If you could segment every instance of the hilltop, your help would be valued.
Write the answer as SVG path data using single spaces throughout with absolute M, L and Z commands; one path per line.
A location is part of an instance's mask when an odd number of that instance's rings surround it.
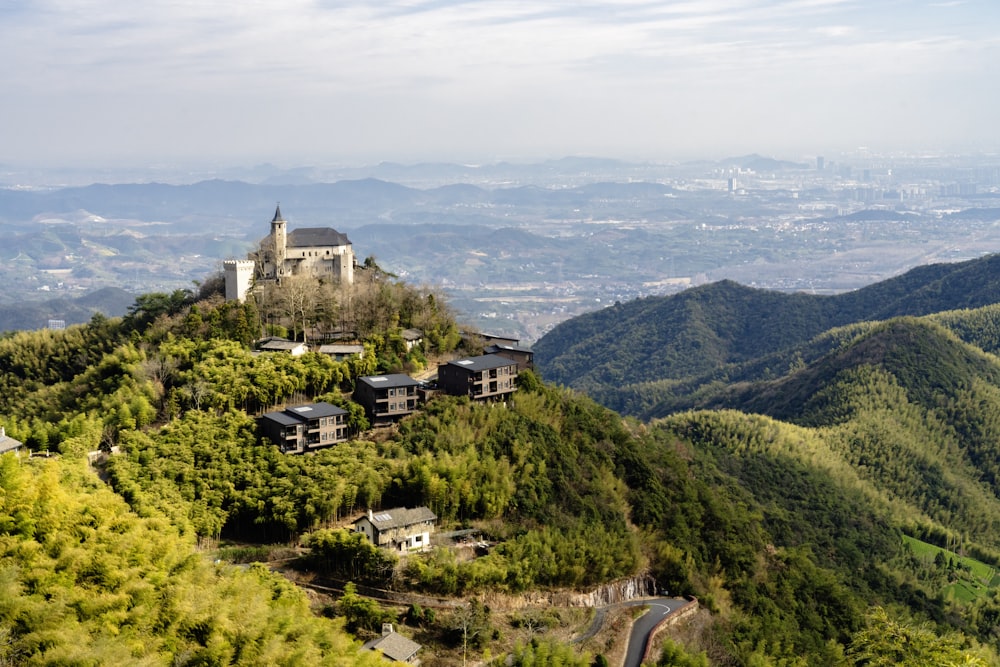
M 6 595 L 0 609 L 4 659 L 34 663 L 73 662 L 365 664 L 359 644 L 388 621 L 422 644 L 425 660 L 458 665 L 466 648 L 476 660 L 518 665 L 599 663 L 609 644 L 563 642 L 576 615 L 552 608 L 548 601 L 621 581 L 654 582 L 674 595 L 697 595 L 701 609 L 698 620 L 664 641 L 663 664 L 859 665 L 864 656 L 897 656 L 882 637 L 906 637 L 905 658 L 916 664 L 998 664 L 995 625 L 1000 609 L 991 572 L 1000 565 L 1000 503 L 996 492 L 1000 365 L 985 349 L 997 341 L 988 308 L 850 324 L 772 348 L 771 356 L 796 351 L 796 361 L 764 379 L 751 345 L 715 335 L 714 347 L 745 363 L 744 383 L 715 382 L 701 387 L 702 408 L 643 423 L 621 417 L 576 391 L 548 384 L 524 370 L 510 401 L 490 405 L 439 395 L 393 429 L 369 430 L 349 397 L 359 374 L 416 367 L 426 351 L 402 353 L 398 328 L 413 324 L 411 288 L 388 281 L 371 294 L 380 321 L 367 334 L 372 353 L 364 364 L 325 357 L 257 354 L 248 346 L 258 317 L 252 304 L 225 303 L 215 295 L 143 295 L 123 318 L 101 318 L 61 331 L 27 331 L 0 339 L 0 425 L 43 457 L 0 456 L 0 561 Z M 484 539 L 476 554 L 445 544 L 400 559 L 337 527 L 370 508 L 430 507 L 441 531 L 474 530 Z M 350 441 L 305 456 L 286 455 L 258 437 L 254 416 L 270 408 L 317 400 L 349 407 Z M 343 594 L 310 607 L 306 593 L 261 566 L 242 567 L 277 550 L 300 555 L 285 565 L 300 578 L 339 581 Z M 357 595 L 361 585 L 448 601 L 438 608 L 381 604 Z M 911 292 L 897 285 L 897 304 L 928 300 L 917 280 Z M 436 347 L 447 346 L 453 324 L 441 309 Z M 110 452 L 97 475 L 84 461 L 95 449 Z M 514 598 L 529 606 L 504 614 L 491 603 Z

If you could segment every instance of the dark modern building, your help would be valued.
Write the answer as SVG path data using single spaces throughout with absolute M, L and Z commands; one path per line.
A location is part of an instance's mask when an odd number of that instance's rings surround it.
M 504 400 L 517 389 L 515 381 L 518 371 L 517 362 L 493 353 L 481 356 L 465 358 L 438 365 L 438 386 L 448 394 L 461 396 L 465 395 L 474 400 Z
M 483 351 L 487 354 L 493 354 L 510 359 L 516 362 L 518 371 L 533 368 L 533 352 L 531 349 L 509 344 L 491 344 Z
M 419 404 L 417 389 L 421 383 L 405 374 L 386 374 L 388 375 L 368 376 L 358 378 L 353 396 L 353 400 L 364 407 L 367 418 L 373 426 L 392 423 L 416 411 Z
M 258 420 L 261 436 L 276 445 L 284 453 L 302 453 L 331 446 L 347 440 L 346 410 L 325 402 L 310 404 L 287 408 L 283 410 L 264 414 Z

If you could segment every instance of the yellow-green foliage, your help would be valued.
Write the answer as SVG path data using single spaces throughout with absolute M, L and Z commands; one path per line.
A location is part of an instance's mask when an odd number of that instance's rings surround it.
M 866 625 L 853 636 L 848 654 L 851 664 L 879 667 L 909 667 L 942 666 L 985 667 L 993 663 L 988 659 L 988 653 L 965 647 L 963 637 L 950 634 L 942 636 L 935 633 L 931 628 L 895 619 L 883 608 L 877 607 L 868 612 Z
M 314 616 L 303 593 L 262 567 L 216 566 L 194 550 L 192 540 L 181 538 L 164 518 L 140 518 L 75 460 L 21 460 L 9 455 L 0 456 L 0 516 L 12 518 L 0 524 L 0 627 L 8 641 L 0 646 L 4 664 L 220 664 L 331 665 L 378 664 L 378 659 L 360 649 L 336 623 Z

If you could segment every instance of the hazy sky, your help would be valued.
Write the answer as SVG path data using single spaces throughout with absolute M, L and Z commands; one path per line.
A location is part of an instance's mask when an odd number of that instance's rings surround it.
M 533 0 L 391 0 L 372 2 L 345 0 L 0 0 L 0 163 L 32 163 L 52 166 L 190 161 L 241 164 L 270 161 L 282 164 L 439 160 L 487 161 L 584 155 L 665 160 L 759 152 L 784 158 L 835 152 L 864 145 L 876 151 L 995 151 L 1000 145 L 1000 0 L 626 0 L 618 2 Z

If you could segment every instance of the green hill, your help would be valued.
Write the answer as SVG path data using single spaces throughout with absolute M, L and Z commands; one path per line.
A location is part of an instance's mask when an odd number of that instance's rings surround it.
M 1000 254 L 962 263 L 921 266 L 895 278 L 852 292 L 834 296 L 791 294 L 750 288 L 727 281 L 694 288 L 670 297 L 652 297 L 614 306 L 561 323 L 534 345 L 536 361 L 545 380 L 587 391 L 612 408 L 640 414 L 628 396 L 616 396 L 621 387 L 651 382 L 723 379 L 730 382 L 730 368 L 757 364 L 760 372 L 783 374 L 794 351 L 828 330 L 863 321 L 881 320 L 904 315 L 923 315 L 950 310 L 976 308 L 996 303 L 1000 297 Z
M 805 339 L 794 368 L 752 385 L 700 384 L 701 400 L 730 408 L 684 412 L 647 423 L 621 417 L 575 391 L 543 383 L 531 371 L 520 374 L 516 395 L 504 405 L 439 396 L 394 429 L 358 432 L 352 441 L 305 456 L 289 456 L 258 440 L 253 416 L 275 406 L 322 399 L 352 408 L 350 390 L 359 374 L 399 369 L 391 331 L 372 334 L 368 362 L 337 362 L 312 352 L 299 357 L 254 354 L 245 343 L 253 307 L 174 295 L 142 296 L 124 319 L 99 319 L 61 331 L 25 331 L 0 339 L 0 421 L 7 433 L 52 458 L 0 459 L 0 659 L 33 664 L 197 664 L 353 664 L 367 660 L 356 643 L 389 620 L 420 636 L 424 660 L 455 665 L 462 609 L 478 612 L 474 659 L 505 664 L 525 621 L 504 621 L 495 602 L 530 603 L 548 592 L 579 593 L 625 579 L 650 577 L 673 594 L 697 594 L 704 612 L 673 649 L 702 664 L 851 665 L 888 650 L 878 642 L 888 629 L 907 639 L 904 655 L 913 664 L 997 664 L 999 600 L 988 591 L 959 596 L 950 576 L 974 559 L 985 571 L 1000 564 L 1000 505 L 996 495 L 1000 410 L 997 361 L 971 343 L 981 311 L 856 325 Z M 431 507 L 441 530 L 475 530 L 491 545 L 475 555 L 442 545 L 399 561 L 337 528 L 367 508 Z M 301 548 L 306 556 L 283 566 L 303 577 L 344 578 L 397 593 L 451 598 L 431 614 L 360 599 L 352 586 L 331 605 L 309 607 L 304 593 L 265 568 L 229 566 L 218 540 L 234 540 L 255 554 L 277 544 Z M 87 467 L 86 452 L 118 448 L 98 470 Z M 956 555 L 953 569 L 923 563 L 931 551 Z M 586 665 L 602 647 L 561 648 Z M 747 378 L 764 371 L 743 342 Z M 737 349 L 719 334 L 718 349 Z M 727 297 L 731 315 L 744 310 Z M 744 293 L 731 283 L 722 292 Z

